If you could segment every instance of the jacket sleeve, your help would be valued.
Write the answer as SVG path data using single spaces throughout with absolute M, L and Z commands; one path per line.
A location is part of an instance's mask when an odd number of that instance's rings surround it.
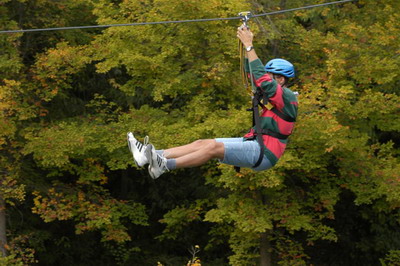
M 283 90 L 281 86 L 273 79 L 268 75 L 260 59 L 255 59 L 257 60 L 251 61 L 248 65 L 249 69 L 248 73 L 252 73 L 254 82 L 256 87 L 264 91 L 265 92 L 270 103 L 279 110 L 282 110 L 284 106 L 283 94 Z
M 249 65 L 249 61 L 248 58 L 245 58 L 244 64 L 244 68 L 246 73 L 250 73 Z

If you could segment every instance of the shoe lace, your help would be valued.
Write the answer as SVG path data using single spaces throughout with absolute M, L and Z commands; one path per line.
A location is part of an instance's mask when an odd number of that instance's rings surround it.
M 144 139 L 143 143 L 141 143 L 141 142 L 137 140 L 135 144 L 136 146 L 139 150 L 141 152 L 144 147 L 145 149 L 149 142 L 149 138 L 147 135 Z
M 157 154 L 157 162 L 160 168 L 167 170 L 165 171 L 170 171 L 167 167 L 167 159 L 163 156 L 159 154 Z
M 147 146 L 149 142 L 149 136 L 145 136 L 143 143 L 144 146 Z

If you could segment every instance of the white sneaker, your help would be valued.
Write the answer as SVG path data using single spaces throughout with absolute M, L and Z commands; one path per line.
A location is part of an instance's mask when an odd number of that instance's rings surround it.
M 127 135 L 128 146 L 133 156 L 133 158 L 135 162 L 138 167 L 143 167 L 144 165 L 149 163 L 149 162 L 145 154 L 145 151 L 148 144 L 148 137 L 147 135 L 144 139 L 144 143 L 142 143 L 135 138 L 133 134 L 130 131 Z
M 158 154 L 157 153 L 153 145 L 152 144 L 148 144 L 145 151 L 149 164 L 148 170 L 150 175 L 153 179 L 156 179 L 165 172 L 170 170 L 166 167 L 167 159 L 164 157 Z

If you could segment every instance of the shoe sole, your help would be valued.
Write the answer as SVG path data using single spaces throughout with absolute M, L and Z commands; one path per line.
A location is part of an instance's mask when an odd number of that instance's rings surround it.
M 127 133 L 127 139 L 128 147 L 131 153 L 133 153 L 129 139 L 129 133 Z
M 147 146 L 145 151 L 146 155 L 147 159 L 148 157 L 149 164 L 148 171 L 150 175 L 153 179 L 157 179 L 156 178 L 151 171 L 152 166 L 153 168 L 153 163 L 152 152 L 153 146 L 152 144 L 148 144 L 148 146 Z
M 136 165 L 136 166 L 140 167 L 134 156 L 134 152 L 131 145 L 129 138 L 129 134 L 132 132 L 128 132 L 130 133 L 127 133 L 127 137 L 128 147 L 131 153 L 132 153 L 133 159 Z

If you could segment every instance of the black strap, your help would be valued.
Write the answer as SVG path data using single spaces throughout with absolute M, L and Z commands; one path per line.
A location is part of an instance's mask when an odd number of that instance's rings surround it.
M 256 133 L 255 133 L 257 141 L 260 147 L 260 152 L 259 157 L 257 161 L 253 167 L 254 168 L 258 167 L 261 163 L 263 159 L 264 153 L 264 147 L 262 135 L 263 135 L 263 129 L 261 129 L 261 125 L 260 121 L 258 105 L 259 105 L 263 106 L 260 101 L 260 96 L 259 94 L 255 94 L 252 100 L 252 104 L 253 104 L 252 108 L 246 110 L 248 111 L 252 111 L 253 113 L 253 125 L 256 129 Z M 240 167 L 236 166 L 234 166 L 235 171 L 239 173 L 240 171 Z
M 241 168 L 237 166 L 234 166 L 234 170 L 238 173 L 240 173 Z
M 262 91 L 262 96 L 263 104 L 266 105 L 268 104 L 269 100 L 267 96 L 267 93 L 264 91 Z M 266 106 L 262 106 L 263 108 Z
M 259 115 L 259 111 L 258 106 L 259 102 L 260 102 L 258 97 L 254 97 L 252 103 L 253 101 L 253 122 L 255 126 L 256 130 L 256 138 L 258 143 L 260 147 L 260 152 L 259 157 L 256 163 L 253 167 L 254 168 L 258 167 L 261 163 L 264 155 L 264 146 L 263 142 L 261 124 Z
M 276 109 L 275 107 L 271 109 L 271 111 L 284 120 L 288 122 L 294 122 L 297 120 L 293 118 L 286 114 L 285 114 L 277 109 L 277 107 Z

